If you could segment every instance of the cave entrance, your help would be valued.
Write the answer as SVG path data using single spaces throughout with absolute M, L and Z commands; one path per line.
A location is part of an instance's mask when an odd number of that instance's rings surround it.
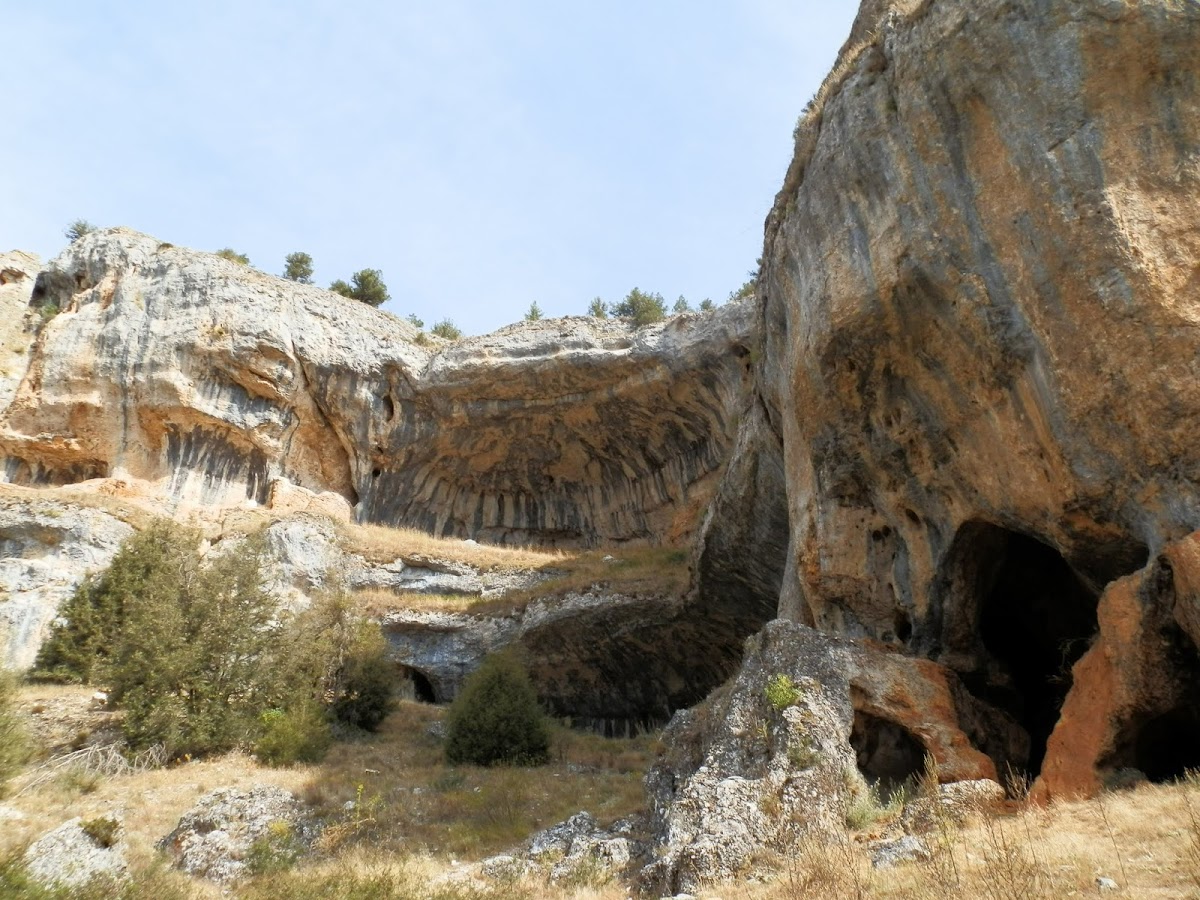
M 1148 780 L 1157 783 L 1170 782 L 1186 776 L 1189 770 L 1200 769 L 1200 710 L 1194 705 L 1186 705 L 1171 710 L 1150 720 L 1139 729 L 1133 742 L 1132 766 L 1144 773 Z
M 431 682 L 426 675 L 416 669 L 406 666 L 399 666 L 400 685 L 398 692 L 402 698 L 430 704 L 437 702 L 436 693 Z
M 960 528 L 950 555 L 949 594 L 943 598 L 947 644 L 954 665 L 973 694 L 1006 712 L 1029 736 L 1028 758 L 995 760 L 1001 769 L 1008 765 L 1033 777 L 1039 775 L 1049 738 L 1072 683 L 1071 667 L 1082 656 L 1098 629 L 1097 613 L 1098 597 L 1054 548 L 1032 537 L 990 524 L 974 522 Z
M 856 710 L 853 722 L 850 743 L 855 752 L 858 768 L 868 783 L 876 785 L 880 797 L 886 804 L 899 788 L 915 783 L 924 771 L 925 748 L 922 742 L 902 725 Z

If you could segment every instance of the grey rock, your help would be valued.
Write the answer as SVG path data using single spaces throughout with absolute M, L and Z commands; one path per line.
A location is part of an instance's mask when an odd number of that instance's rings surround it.
M 643 885 L 654 892 L 695 891 L 706 884 L 734 877 L 763 847 L 787 845 L 809 834 L 819 840 L 841 832 L 849 805 L 866 790 L 859 764 L 870 772 L 873 758 L 850 745 L 855 723 L 885 722 L 908 735 L 921 748 L 943 760 L 942 775 L 962 779 L 995 772 L 993 762 L 971 746 L 960 726 L 959 717 L 973 709 L 968 699 L 953 696 L 948 685 L 954 678 L 934 663 L 906 658 L 815 631 L 802 625 L 776 620 L 747 642 L 744 663 L 738 675 L 697 707 L 677 713 L 661 737 L 667 750 L 646 776 L 652 807 L 656 860 L 642 872 Z M 775 710 L 764 695 L 769 680 L 786 674 L 797 688 L 794 704 Z
M 907 862 L 928 857 L 929 853 L 928 849 L 920 839 L 913 835 L 904 835 L 898 838 L 875 843 L 870 847 L 871 861 L 873 867 L 877 869 L 891 868 L 903 862 Z
M 1094 880 L 1099 891 L 1103 892 L 1119 890 L 1119 886 L 1117 882 L 1111 878 L 1103 876 L 1099 876 Z
M 119 818 L 109 816 L 118 823 L 117 840 L 108 846 L 104 846 L 84 830 L 84 820 L 75 818 L 57 827 L 40 838 L 27 848 L 23 858 L 31 878 L 41 884 L 49 886 L 80 887 L 95 879 L 102 878 L 121 880 L 126 874 L 125 844 L 120 840 Z
M 190 875 L 225 883 L 232 882 L 246 874 L 246 858 L 257 840 L 274 840 L 286 844 L 286 851 L 291 854 L 301 853 L 309 848 L 320 832 L 319 824 L 313 820 L 306 809 L 290 792 L 276 787 L 259 785 L 246 790 L 219 789 L 206 794 L 183 816 L 175 829 L 159 841 L 157 847 L 172 856 L 175 865 Z
M 110 513 L 75 503 L 9 492 L 0 493 L 0 666 L 21 670 L 29 668 L 62 603 L 73 593 L 85 576 L 106 567 L 133 529 Z

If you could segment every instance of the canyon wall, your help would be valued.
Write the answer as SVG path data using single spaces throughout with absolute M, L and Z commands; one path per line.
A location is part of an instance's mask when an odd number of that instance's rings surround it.
M 37 277 L 24 327 L 36 337 L 0 423 L 4 479 L 17 484 L 64 484 L 102 478 L 162 497 L 168 508 L 271 503 L 282 494 L 335 492 L 354 508 L 359 519 L 496 542 L 575 546 L 601 542 L 682 540 L 695 530 L 730 444 L 746 393 L 753 310 L 737 304 L 639 329 L 624 321 L 579 317 L 518 324 L 495 333 L 449 344 L 383 312 L 317 288 L 286 281 L 206 253 L 185 250 L 119 227 L 88 235 L 70 246 Z
M 1013 713 L 1034 738 L 1028 765 L 1036 772 L 1070 680 L 1070 669 L 1097 634 L 1097 597 L 1110 581 L 1139 569 L 1167 543 L 1200 528 L 1200 447 L 1193 437 L 1200 402 L 1200 66 L 1200 6 L 1194 3 L 1098 0 L 1067 4 L 978 0 L 970 3 L 922 2 L 878 14 L 872 29 L 859 22 L 835 69 L 797 128 L 797 152 L 769 218 L 759 293 L 765 344 L 755 371 L 760 422 L 743 437 L 766 464 L 782 466 L 790 544 L 777 561 L 781 614 L 828 631 L 880 640 L 903 652 L 929 656 L 957 671 L 974 691 Z M 743 495 L 748 483 L 732 466 L 718 497 Z

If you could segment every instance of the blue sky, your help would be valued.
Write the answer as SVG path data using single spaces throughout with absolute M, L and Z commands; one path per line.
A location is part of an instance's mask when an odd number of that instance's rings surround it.
M 64 246 L 63 226 L 79 216 L 100 225 L 128 225 L 184 247 L 239 249 L 264 271 L 279 272 L 288 251 L 309 251 L 321 285 L 365 267 L 381 268 L 397 315 L 415 312 L 429 324 L 448 316 L 468 333 L 482 333 L 519 319 L 533 300 L 549 315 L 582 314 L 593 296 L 618 299 L 634 286 L 676 297 L 723 299 L 743 282 L 761 250 L 762 224 L 790 158 L 792 127 L 847 35 L 858 4 L 841 0 L 563 4 L 539 0 L 406 2 L 96 2 L 5 3 L 5 125 L 0 147 L 0 250 L 23 248 L 50 258 Z

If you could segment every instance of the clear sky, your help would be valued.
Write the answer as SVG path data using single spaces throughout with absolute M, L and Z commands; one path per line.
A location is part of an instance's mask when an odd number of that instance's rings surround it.
M 89 0 L 5 1 L 0 69 L 5 96 L 0 154 L 0 250 L 27 249 L 51 258 L 66 244 L 61 231 L 73 219 L 137 228 L 174 244 L 212 250 L 231 245 L 264 271 L 279 273 L 290 250 L 311 253 L 320 285 L 367 267 L 382 269 L 396 315 L 415 312 L 429 324 L 448 316 L 468 333 L 482 333 L 518 320 L 533 300 L 549 315 L 583 314 L 593 296 L 617 300 L 635 286 L 673 298 L 722 300 L 743 282 L 761 250 L 762 224 L 791 156 L 793 123 L 831 65 L 858 6 L 847 0 L 651 0 L 582 4 L 529 0 L 397 0 L 226 0 L 100 3 Z

